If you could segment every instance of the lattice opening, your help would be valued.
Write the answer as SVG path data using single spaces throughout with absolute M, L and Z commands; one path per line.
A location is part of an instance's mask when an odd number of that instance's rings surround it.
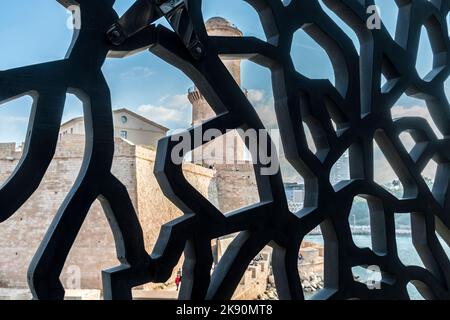
M 378 290 L 382 289 L 384 284 L 392 285 L 395 281 L 395 276 L 383 271 L 379 266 L 375 265 L 371 265 L 369 266 L 365 265 L 356 266 L 352 267 L 352 273 L 355 281 L 364 284 L 370 290 Z
M 415 299 L 420 300 L 422 296 L 424 300 L 429 300 L 436 299 L 436 297 L 435 295 L 428 285 L 421 281 L 417 280 L 411 280 L 410 283 L 414 286 L 415 286 L 418 292 L 418 296 L 415 297 Z
M 339 272 L 338 268 L 339 254 L 339 248 L 336 231 L 331 220 L 325 220 L 320 224 L 321 225 L 312 232 L 317 233 L 320 231 L 321 236 L 314 236 L 310 235 L 304 238 L 305 241 L 312 241 L 320 245 L 322 244 L 320 241 L 323 237 L 323 254 L 324 261 L 323 268 L 324 268 L 323 273 L 324 288 L 316 292 L 310 299 L 320 300 L 329 298 L 339 287 Z
M 331 124 L 333 128 L 338 136 L 349 127 L 349 121 L 345 114 L 342 111 L 331 99 L 327 98 L 325 98 L 325 102 L 328 113 L 330 117 Z
M 374 182 L 375 182 L 391 193 L 391 194 L 400 199 L 403 197 L 404 189 L 403 184 L 397 175 L 384 154 L 382 150 L 379 146 L 375 140 L 374 142 Z
M 271 70 L 249 60 L 244 60 L 242 63 L 242 69 L 241 73 L 242 85 L 245 89 L 244 90 L 249 101 L 253 106 L 264 126 L 270 132 L 270 130 L 279 130 L 278 120 L 275 108 L 275 103 L 273 95 L 272 76 Z
M 450 259 L 450 246 L 440 234 L 436 230 L 435 234 L 440 243 L 446 254 L 448 259 Z
M 411 215 L 408 213 L 395 213 L 394 218 L 395 216 L 396 235 L 397 253 L 400 260 L 405 266 L 413 265 L 416 266 L 425 267 L 412 241 L 411 232 L 412 232 L 411 219 Z
M 355 49 L 359 54 L 360 52 L 360 42 L 358 37 L 354 30 L 344 21 L 335 13 L 324 3 L 324 0 L 319 0 L 319 3 L 324 12 L 333 20 L 336 24 L 352 41 L 355 47 Z
M 305 237 L 301 244 L 298 261 L 298 269 L 305 299 L 314 299 L 314 295 L 320 294 L 320 292 L 324 287 L 324 267 L 323 265 L 325 257 L 325 242 L 320 227 L 317 227 L 305 236 Z
M 370 211 L 367 200 L 358 196 L 353 199 L 353 202 L 349 216 L 349 222 L 352 232 L 352 237 L 354 242 L 358 247 L 363 248 L 368 248 L 372 249 L 371 237 L 364 237 L 363 235 L 371 234 L 371 230 Z
M 305 122 L 302 122 L 303 128 L 305 133 L 306 139 L 307 144 L 309 149 L 313 154 L 317 154 L 318 149 L 317 148 L 316 144 L 315 144 L 313 136 L 309 127 Z
M 29 95 L 25 95 L 9 101 L 3 102 L 0 108 L 1 139 L 1 164 L 0 187 L 4 184 L 15 170 L 22 156 L 24 143 L 28 133 L 27 128 L 31 112 L 34 99 Z M 21 239 L 26 239 L 26 230 L 25 226 L 30 219 L 26 213 L 23 206 L 15 215 L 5 222 L 0 225 L 0 231 L 2 235 L 0 242 L 0 247 L 3 253 L 0 265 L 0 286 L 4 288 L 12 286 L 16 288 L 27 288 L 26 274 L 28 265 L 26 261 L 32 257 L 24 249 L 26 242 Z M 10 264 L 13 260 L 17 274 L 14 280 L 8 278 L 3 276 L 12 270 L 6 269 Z M 30 299 L 28 293 L 24 299 Z M 19 239 L 15 236 L 22 235 Z M 1 11 L 4 14 L 6 10 Z M 37 93 L 34 98 L 37 99 Z
M 303 209 L 305 200 L 305 187 L 304 180 L 290 164 L 286 163 L 281 167 L 287 201 L 289 210 L 293 213 L 299 213 L 299 211 Z
M 291 52 L 292 60 L 297 71 L 307 78 L 314 79 L 328 79 L 333 84 L 335 84 L 335 78 L 333 66 L 326 52 L 312 37 L 307 34 L 304 30 L 300 29 L 294 34 Z M 318 61 L 311 65 L 311 60 Z
M 62 285 L 66 290 L 66 299 L 79 299 L 80 295 L 87 295 L 83 299 L 98 300 L 102 299 L 100 290 L 88 290 L 91 288 L 102 288 L 102 271 L 116 266 L 120 263 L 117 260 L 113 234 L 100 202 L 97 199 L 92 205 L 69 254 L 60 277 Z
M 202 10 L 204 13 L 204 19 L 206 23 L 210 18 L 219 17 L 225 19 L 233 26 L 233 21 L 240 21 L 239 25 L 237 26 L 246 36 L 258 38 L 266 42 L 266 37 L 258 14 L 248 2 L 239 0 L 229 0 L 226 2 L 219 0 L 202 1 Z M 246 19 L 238 19 L 244 15 Z
M 304 191 L 304 179 L 290 163 L 286 157 L 280 135 L 280 128 L 277 117 L 273 95 L 271 76 L 271 72 L 267 69 L 249 61 L 244 61 L 242 65 L 242 82 L 244 87 L 249 88 L 247 91 L 247 96 L 272 139 L 277 149 L 281 172 L 287 195 L 287 199 L 290 210 L 295 213 L 299 211 L 303 207 Z M 308 130 L 308 140 L 314 150 L 315 146 L 309 128 Z M 289 187 L 300 191 L 290 193 Z
M 21 158 L 25 142 L 28 135 L 28 126 L 33 104 L 38 99 L 38 95 L 36 92 L 35 94 L 22 96 L 18 98 L 5 102 L 0 105 L 0 141 L 2 148 L 2 153 L 1 157 L 4 162 L 3 169 L 7 169 L 2 172 L 1 179 L 2 183 L 14 170 L 17 164 L 17 160 Z
M 273 97 L 272 80 L 272 75 L 270 70 L 248 60 L 243 60 L 241 74 L 242 81 L 242 85 L 245 89 L 246 94 L 249 101 L 253 106 L 264 126 L 268 130 L 279 130 L 279 126 L 275 108 L 275 102 Z
M 271 264 L 272 250 L 271 246 L 267 246 L 262 250 L 252 259 L 240 281 L 238 286 L 236 289 L 232 298 L 234 300 L 277 300 L 279 299 L 273 274 Z
M 367 284 L 368 278 L 369 277 L 367 269 L 362 266 L 355 266 L 357 267 L 352 267 L 352 274 L 355 281 L 365 284 Z M 374 275 L 373 275 L 376 280 L 381 281 L 381 272 L 374 272 Z
M 422 172 L 422 176 L 427 186 L 430 190 L 431 191 L 433 190 L 434 182 L 435 182 L 438 165 L 435 160 L 430 160 Z
M 80 169 L 85 147 L 84 130 L 82 135 L 70 135 L 70 129 L 66 135 L 60 134 L 56 149 L 55 155 L 41 183 L 34 196 L 22 205 L 15 215 L 0 225 L 0 233 L 5 236 L 0 240 L 0 250 L 5 253 L 2 255 L 6 261 L 15 261 L 16 277 L 9 279 L 0 279 L 0 283 L 10 283 L 6 287 L 11 286 L 17 288 L 27 288 L 27 270 L 32 259 L 50 224 L 75 182 Z M 66 267 L 62 273 L 62 281 L 63 285 L 77 283 L 79 279 L 82 288 L 90 288 L 92 283 L 101 278 L 101 269 L 91 268 L 85 268 L 83 259 L 89 259 L 93 262 L 97 262 L 98 255 L 91 251 L 97 249 L 98 244 L 91 242 L 89 249 L 77 247 L 75 255 L 79 261 L 75 264 L 81 268 L 66 268 L 74 264 L 73 259 L 69 258 L 66 263 Z M 63 119 L 68 119 L 73 115 L 83 114 L 83 104 L 78 98 L 71 94 L 67 94 Z M 9 103 L 17 111 L 23 112 L 24 116 L 30 111 L 22 107 L 33 102 L 31 97 L 27 96 Z M 28 117 L 25 117 L 19 127 L 17 136 L 20 142 L 25 135 Z M 9 274 L 10 270 L 1 270 L 10 264 L 1 262 L 0 266 L 0 274 Z M 99 271 L 96 275 L 86 273 L 87 269 Z M 113 240 L 107 244 L 110 248 L 115 253 Z M 33 225 L 33 236 L 31 236 L 27 227 Z M 107 233 L 112 234 L 104 216 Z M 19 159 L 17 158 L 10 162 L 17 165 Z M 91 222 L 89 232 L 93 231 Z M 99 248 L 100 254 L 103 254 L 103 249 Z M 95 231 L 97 239 L 100 234 Z M 90 286 L 85 285 L 90 281 Z M 10 133 L 15 134 L 13 129 Z M 82 273 L 77 273 L 80 269 Z
M 236 130 L 231 130 L 228 134 L 219 136 L 214 140 L 202 147 L 193 150 L 192 155 L 196 162 L 184 162 L 182 166 L 184 176 L 193 188 L 194 188 L 208 201 L 224 214 L 259 203 L 260 201 L 253 163 L 252 153 L 248 150 L 239 134 Z M 249 158 L 244 160 L 244 156 Z M 240 153 L 239 157 L 236 152 Z
M 406 132 L 402 132 L 399 136 L 401 142 L 409 154 L 416 144 L 416 143 L 410 132 L 404 131 Z
M 448 79 L 444 82 L 444 92 L 446 96 L 447 100 L 447 103 L 450 99 L 450 78 L 446 78 Z
M 243 86 L 250 89 L 246 89 L 247 96 L 249 101 L 253 106 L 276 146 L 286 195 L 289 209 L 292 213 L 298 213 L 304 206 L 304 200 L 305 190 L 304 179 L 290 163 L 286 157 L 282 142 L 280 136 L 280 127 L 279 127 L 271 83 L 271 73 L 268 69 L 247 60 L 242 63 L 242 74 L 241 72 Z M 308 141 L 311 145 L 311 148 L 316 151 L 310 130 L 306 129 L 308 134 Z M 303 126 L 308 129 L 306 124 Z
M 447 21 L 447 25 L 450 25 L 450 13 L 448 14 L 447 15 L 446 19 Z M 450 29 L 449 31 L 449 37 L 450 35 Z
M 381 88 L 385 87 L 384 86 L 388 81 L 384 75 L 385 74 L 381 73 L 380 80 Z
M 349 152 L 347 149 L 342 155 L 336 162 L 331 169 L 330 174 L 330 183 L 336 188 L 339 183 L 341 182 L 350 180 L 350 175 L 349 156 Z
M 95 288 L 101 288 L 101 270 L 117 265 L 114 242 L 110 226 L 100 205 L 99 201 L 94 202 L 69 254 L 60 277 L 61 282 L 66 291 L 66 299 L 78 299 L 82 289 Z M 71 190 L 71 186 L 75 183 L 81 167 L 85 149 L 86 133 L 83 102 L 74 94 L 67 94 L 58 143 L 57 150 L 49 171 L 44 178 L 44 185 L 49 185 L 54 192 L 50 198 L 52 203 L 51 217 L 54 216 Z M 97 300 L 101 298 L 99 290 L 82 292 L 91 299 Z M 101 261 L 96 259 L 100 256 L 102 257 Z M 53 185 L 58 181 L 58 185 Z
M 418 54 L 416 64 L 416 69 L 420 77 L 424 78 L 432 71 L 433 67 L 433 51 L 431 45 L 426 28 L 423 26 L 421 30 Z
M 417 289 L 415 285 L 411 282 L 410 281 L 407 285 L 407 290 L 410 300 L 425 300 L 424 298 Z
M 303 126 L 306 137 L 306 141 L 311 152 L 321 161 L 323 161 L 329 152 L 330 148 L 327 135 L 325 130 L 320 121 L 319 121 L 314 117 L 304 112 L 303 117 Z
M 72 40 L 71 19 L 72 21 L 71 13 L 68 11 L 56 1 L 39 1 L 27 0 L 15 3 L 12 6 L 5 1 L 0 4 L 0 35 L 4 44 L 1 51 L 0 58 L 0 69 L 6 69 L 46 62 L 54 60 L 59 60 L 64 58 Z M 45 19 L 41 16 L 45 11 Z M 20 23 L 18 23 L 18 17 L 20 17 Z M 13 30 L 10 25 L 14 25 Z
M 233 256 L 249 262 L 240 269 L 242 276 L 231 294 L 233 300 L 278 300 L 278 296 L 272 271 L 272 249 L 269 245 L 265 246 L 257 252 L 253 251 L 250 253 L 246 243 L 252 236 L 248 231 L 226 235 L 211 241 L 212 258 L 211 279 L 208 291 L 208 295 L 215 294 L 220 294 L 221 286 L 228 286 L 227 279 L 231 279 L 230 268 L 234 265 Z M 190 269 L 195 261 L 192 259 Z
M 399 9 L 395 1 L 374 0 L 374 2 L 378 8 L 378 12 L 383 24 L 386 28 L 392 38 L 395 39 L 398 21 L 398 17 Z
M 191 99 L 196 105 L 195 121 L 196 125 L 215 116 L 213 111 L 199 91 L 193 87 L 190 79 L 178 70 L 147 51 L 122 59 L 107 59 L 102 69 L 111 91 L 111 97 L 113 110 L 127 109 L 171 130 L 183 130 L 191 127 L 193 120 Z M 144 128 L 146 124 L 138 123 L 135 117 L 130 117 L 129 121 L 125 126 L 119 119 L 115 119 L 117 127 L 130 128 L 130 135 L 134 129 Z M 139 141 L 134 144 L 150 146 L 155 151 L 157 142 L 149 140 L 149 142 Z
M 409 117 L 417 117 L 425 119 L 439 139 L 443 139 L 443 136 L 436 125 L 432 117 L 424 100 L 415 98 L 404 94 L 391 109 L 391 115 L 393 120 Z
M 360 248 L 368 248 L 378 255 L 387 255 L 387 237 L 384 207 L 382 201 L 376 197 L 365 195 L 361 195 L 354 198 L 351 210 L 348 218 L 353 240 L 356 246 Z
M 114 5 L 113 6 L 114 9 L 117 13 L 119 17 L 123 15 L 135 2 L 134 0 L 122 0 L 118 1 L 115 1 Z

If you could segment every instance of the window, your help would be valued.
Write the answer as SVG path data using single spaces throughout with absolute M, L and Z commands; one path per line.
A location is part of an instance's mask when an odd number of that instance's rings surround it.
M 121 120 L 122 124 L 126 124 L 128 122 L 128 118 L 125 116 L 121 116 Z
M 128 134 L 127 131 L 120 131 L 120 137 L 124 139 L 127 139 Z

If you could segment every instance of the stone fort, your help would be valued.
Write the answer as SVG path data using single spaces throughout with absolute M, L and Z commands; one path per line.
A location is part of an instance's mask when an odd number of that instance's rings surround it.
M 0 288 L 26 289 L 27 285 L 26 275 L 28 266 L 52 219 L 74 183 L 82 162 L 84 150 L 84 118 L 75 118 L 62 125 L 57 149 L 52 162 L 39 188 L 11 219 L 0 225 Z M 181 211 L 165 198 L 153 174 L 155 160 L 157 139 L 165 135 L 168 129 L 125 109 L 114 111 L 115 137 L 115 150 L 113 172 L 126 186 L 141 223 L 148 252 L 152 251 L 162 225 L 182 215 Z M 183 165 L 184 174 L 188 181 L 224 213 L 259 202 L 252 164 L 244 159 L 244 144 L 236 132 L 229 133 L 234 143 L 232 147 L 224 147 L 224 137 L 211 142 L 202 150 L 194 150 L 192 158 Z M 118 265 L 112 233 L 98 200 L 92 207 L 75 243 L 62 273 L 62 282 L 66 289 L 102 289 L 101 270 Z M 0 147 L 0 182 L 5 181 L 11 174 L 21 159 L 22 151 L 16 149 L 16 143 L 2 143 Z M 192 124 L 198 124 L 215 115 L 200 92 L 194 88 L 189 90 L 188 97 L 192 104 Z M 215 35 L 242 36 L 242 32 L 223 18 L 211 18 L 206 25 L 208 32 Z M 240 85 L 240 60 L 228 60 L 223 62 Z M 219 259 L 218 251 L 227 249 L 212 243 L 215 259 Z M 234 159 L 233 163 L 226 162 L 225 158 Z

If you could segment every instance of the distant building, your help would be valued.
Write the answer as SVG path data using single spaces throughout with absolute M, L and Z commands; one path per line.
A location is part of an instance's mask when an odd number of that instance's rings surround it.
M 304 206 L 305 188 L 303 183 L 291 182 L 289 183 L 285 183 L 284 186 L 289 210 L 292 212 L 296 212 L 300 211 L 303 207 Z
M 284 186 L 288 202 L 298 203 L 302 203 L 304 202 L 304 198 L 305 192 L 304 184 L 298 183 L 285 183 Z
M 113 111 L 114 131 L 114 136 L 117 138 L 123 138 L 136 145 L 140 145 L 156 147 L 158 140 L 165 136 L 169 130 L 169 129 L 146 118 L 127 109 L 123 108 L 118 110 Z M 60 139 L 69 134 L 72 135 L 84 135 L 85 133 L 84 117 L 76 117 L 62 124 L 60 131 Z

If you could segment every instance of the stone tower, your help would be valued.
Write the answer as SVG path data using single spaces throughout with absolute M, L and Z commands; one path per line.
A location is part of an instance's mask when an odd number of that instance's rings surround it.
M 192 162 L 215 167 L 220 164 L 242 163 L 245 159 L 244 155 L 245 151 L 245 146 L 243 141 L 236 131 L 232 131 L 227 134 L 197 149 L 192 152 Z M 197 125 L 215 116 L 214 112 L 206 100 L 196 87 L 189 90 L 188 98 L 192 106 L 192 124 Z M 214 36 L 223 36 L 242 37 L 243 33 L 235 26 L 225 19 L 220 17 L 215 17 L 210 19 L 206 23 L 206 29 L 209 35 Z M 239 86 L 241 86 L 241 59 L 222 59 L 224 64 Z

